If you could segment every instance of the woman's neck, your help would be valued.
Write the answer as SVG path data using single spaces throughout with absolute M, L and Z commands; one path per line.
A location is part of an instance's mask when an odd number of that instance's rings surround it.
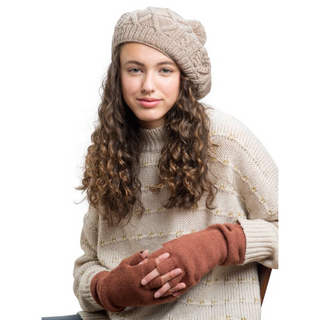
M 143 151 L 155 151 L 153 152 L 161 151 L 164 145 L 166 137 L 166 134 L 165 125 L 161 125 L 161 126 L 154 129 L 152 129 L 140 128 L 140 134 L 142 141 L 141 141 L 143 145 Z

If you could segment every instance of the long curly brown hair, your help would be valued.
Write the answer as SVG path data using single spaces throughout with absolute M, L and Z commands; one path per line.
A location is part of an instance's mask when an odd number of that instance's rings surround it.
M 98 120 L 91 138 L 92 143 L 89 147 L 85 161 L 82 185 L 76 189 L 86 191 L 89 204 L 96 208 L 107 220 L 110 226 L 116 226 L 122 221 L 129 222 L 133 214 L 142 215 L 145 210 L 141 201 L 141 184 L 139 177 L 140 136 L 138 119 L 124 101 L 122 94 L 120 72 L 120 48 L 119 46 L 102 85 L 103 92 L 98 110 Z M 181 71 L 180 93 L 175 105 L 168 111 L 165 126 L 167 141 L 162 150 L 158 166 L 160 184 L 150 187 L 150 191 L 158 194 L 165 186 L 169 186 L 170 196 L 163 205 L 166 208 L 193 208 L 206 191 L 207 195 L 206 205 L 209 209 L 214 199 L 215 193 L 215 187 L 209 178 L 208 159 L 213 156 L 215 146 L 211 143 L 209 133 L 209 119 L 205 112 L 205 107 L 194 98 L 192 85 L 188 78 Z

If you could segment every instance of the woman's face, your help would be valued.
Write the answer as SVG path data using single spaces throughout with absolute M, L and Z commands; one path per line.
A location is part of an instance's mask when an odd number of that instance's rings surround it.
M 121 48 L 120 55 L 121 79 L 123 96 L 126 103 L 139 120 L 140 126 L 144 128 L 151 129 L 157 128 L 165 123 L 166 115 L 176 102 L 179 95 L 180 87 L 180 71 L 174 61 L 157 50 L 145 45 L 137 43 L 126 43 Z

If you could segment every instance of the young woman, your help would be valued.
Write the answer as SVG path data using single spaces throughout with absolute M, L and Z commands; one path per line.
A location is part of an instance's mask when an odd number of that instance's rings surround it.
M 100 121 L 92 135 L 92 144 L 88 149 L 81 189 L 86 191 L 90 209 L 84 218 L 81 243 L 84 254 L 76 260 L 74 271 L 74 291 L 83 310 L 79 314 L 83 320 L 103 319 L 260 319 L 260 300 L 257 263 L 277 269 L 277 168 L 266 150 L 252 133 L 236 119 L 198 101 L 210 92 L 211 82 L 210 61 L 205 48 L 206 34 L 200 22 L 185 20 L 170 9 L 150 8 L 123 14 L 115 27 L 112 45 L 112 61 L 106 77 L 102 99 L 98 112 Z

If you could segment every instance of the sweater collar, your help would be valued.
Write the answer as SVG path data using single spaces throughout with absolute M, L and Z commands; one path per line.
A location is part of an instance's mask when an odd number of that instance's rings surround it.
M 166 134 L 165 125 L 163 125 L 159 127 L 154 129 L 148 129 L 140 128 L 140 134 L 143 146 L 143 151 L 150 151 L 152 152 L 161 151 L 164 145 Z

